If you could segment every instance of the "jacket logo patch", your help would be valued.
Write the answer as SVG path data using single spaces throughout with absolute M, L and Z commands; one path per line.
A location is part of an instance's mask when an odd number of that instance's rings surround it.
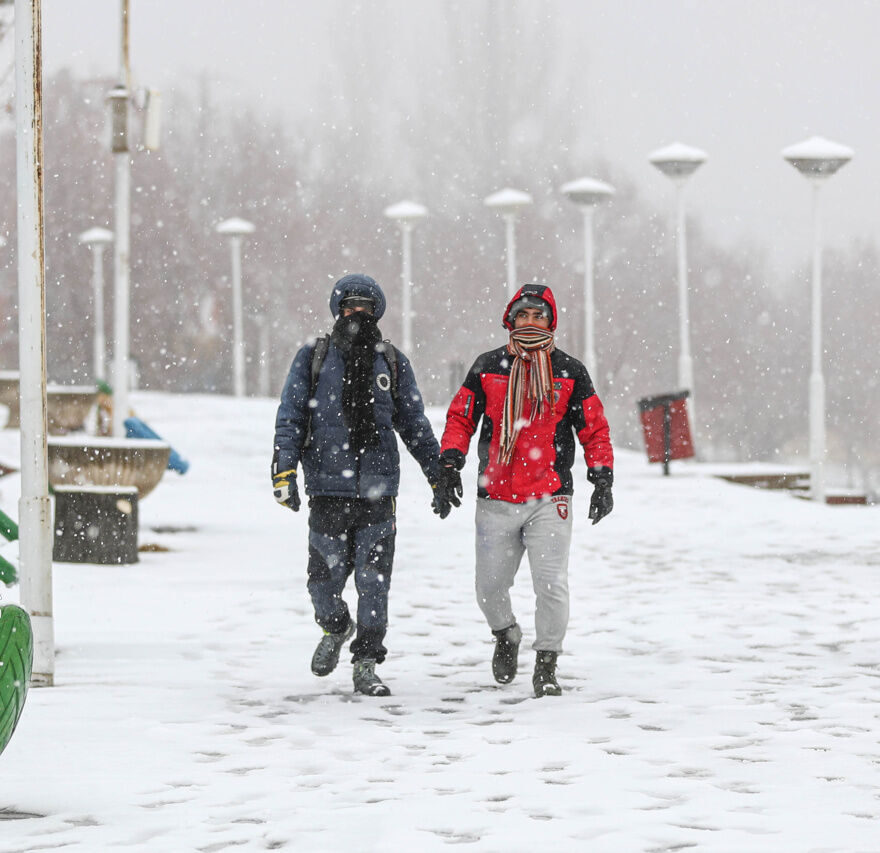
M 390 390 L 391 384 L 390 376 L 386 373 L 379 373 L 376 378 L 376 383 L 380 390 L 385 391 Z
M 569 513 L 569 505 L 567 496 L 555 496 L 552 500 L 556 507 L 560 519 L 564 521 L 567 520 Z

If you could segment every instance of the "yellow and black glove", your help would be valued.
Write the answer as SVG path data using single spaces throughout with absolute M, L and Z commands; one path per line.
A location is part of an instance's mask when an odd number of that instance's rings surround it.
M 297 512 L 300 507 L 300 499 L 297 485 L 296 474 L 296 469 L 290 469 L 290 470 L 278 473 L 273 473 L 273 486 L 275 499 L 281 504 Z

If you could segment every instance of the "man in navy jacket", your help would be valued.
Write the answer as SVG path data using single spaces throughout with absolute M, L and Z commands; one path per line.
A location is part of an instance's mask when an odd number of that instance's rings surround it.
M 396 431 L 434 489 L 444 484 L 438 461 L 439 447 L 428 420 L 408 357 L 383 341 L 377 325 L 386 307 L 385 295 L 373 278 L 363 274 L 349 274 L 333 286 L 329 305 L 335 322 L 330 338 L 304 345 L 296 355 L 284 386 L 277 414 L 272 469 L 274 493 L 277 501 L 297 512 L 300 503 L 296 474 L 301 462 L 309 504 L 309 541 L 308 586 L 317 622 L 324 632 L 312 658 L 312 673 L 322 677 L 335 670 L 343 645 L 357 631 L 351 646 L 355 692 L 382 697 L 391 693 L 374 671 L 386 656 L 387 605 L 396 535 L 395 515 L 400 469 Z M 347 579 L 353 572 L 358 595 L 357 618 L 353 620 L 342 595 Z M 441 487 L 433 502 L 440 503 L 444 518 L 450 507 L 446 490 Z

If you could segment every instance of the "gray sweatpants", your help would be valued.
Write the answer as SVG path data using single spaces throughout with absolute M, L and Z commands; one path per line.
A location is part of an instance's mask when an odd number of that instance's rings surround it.
M 516 621 L 511 604 L 510 591 L 523 556 L 527 550 L 536 600 L 534 650 L 561 652 L 569 616 L 568 565 L 572 528 L 571 499 L 568 495 L 537 499 L 521 504 L 489 499 L 478 499 L 476 511 L 476 594 L 478 603 L 492 631 L 508 627 Z

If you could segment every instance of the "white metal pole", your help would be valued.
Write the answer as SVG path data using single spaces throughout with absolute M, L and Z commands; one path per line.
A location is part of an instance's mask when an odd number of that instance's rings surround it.
M 104 247 L 100 242 L 95 242 L 92 247 L 93 255 L 93 296 L 94 328 L 93 351 L 94 379 L 101 380 L 106 380 L 105 363 L 105 353 L 106 347 L 104 327 L 104 300 L 103 257 Z
M 596 377 L 596 358 L 594 328 L 594 278 L 593 215 L 594 209 L 592 205 L 586 204 L 582 205 L 584 222 L 584 265 L 585 335 L 584 342 L 585 364 L 590 375 L 595 383 Z
M 679 302 L 679 325 L 680 351 L 678 369 L 679 388 L 690 390 L 688 405 L 690 412 L 692 431 L 696 432 L 696 417 L 695 394 L 693 384 L 693 364 L 691 355 L 688 295 L 688 282 L 685 201 L 685 180 L 676 181 L 677 213 L 677 255 Z
M 128 104 L 130 93 L 128 18 L 128 0 L 122 0 L 120 68 L 120 84 L 125 90 L 124 108 L 125 112 L 124 149 L 115 153 L 114 268 L 114 362 L 112 435 L 118 437 L 125 437 L 124 422 L 129 413 L 128 392 L 129 383 L 130 317 L 130 155 L 128 148 Z
M 241 248 L 242 238 L 238 235 L 231 235 L 231 241 L 233 305 L 233 358 L 234 380 L 234 395 L 242 398 L 245 394 L 245 365 L 243 331 L 243 322 L 241 268 Z
M 504 217 L 506 228 L 507 282 L 508 298 L 512 298 L 517 289 L 516 284 L 516 256 L 515 233 L 515 219 L 516 217 L 514 213 L 504 213 Z
M 15 4 L 17 180 L 17 229 L 18 251 L 21 485 L 19 520 L 21 584 L 21 603 L 30 616 L 34 637 L 33 685 L 50 686 L 54 683 L 54 636 L 52 594 L 51 531 L 51 509 L 48 491 L 46 386 L 46 346 L 43 200 L 41 22 L 41 0 L 16 0 Z
M 826 447 L 825 426 L 825 384 L 822 365 L 822 238 L 820 208 L 820 180 L 813 180 L 812 206 L 813 228 L 812 289 L 812 363 L 810 381 L 810 431 L 811 499 L 824 502 L 825 496 L 824 468 Z
M 411 261 L 411 242 L 412 224 L 402 221 L 400 225 L 402 238 L 402 313 L 403 327 L 402 331 L 403 343 L 403 349 L 406 354 L 412 356 L 412 284 Z
M 264 313 L 259 316 L 259 346 L 260 350 L 259 373 L 259 395 L 267 398 L 270 394 L 270 350 L 271 346 L 270 325 L 268 318 Z
M 114 321 L 113 418 L 112 435 L 120 437 L 125 435 L 124 420 L 128 417 L 129 355 L 130 344 L 129 331 L 130 318 L 129 245 L 130 221 L 130 161 L 128 152 L 119 152 L 114 155 L 115 161 L 115 195 L 114 230 L 116 236 L 114 246 Z

